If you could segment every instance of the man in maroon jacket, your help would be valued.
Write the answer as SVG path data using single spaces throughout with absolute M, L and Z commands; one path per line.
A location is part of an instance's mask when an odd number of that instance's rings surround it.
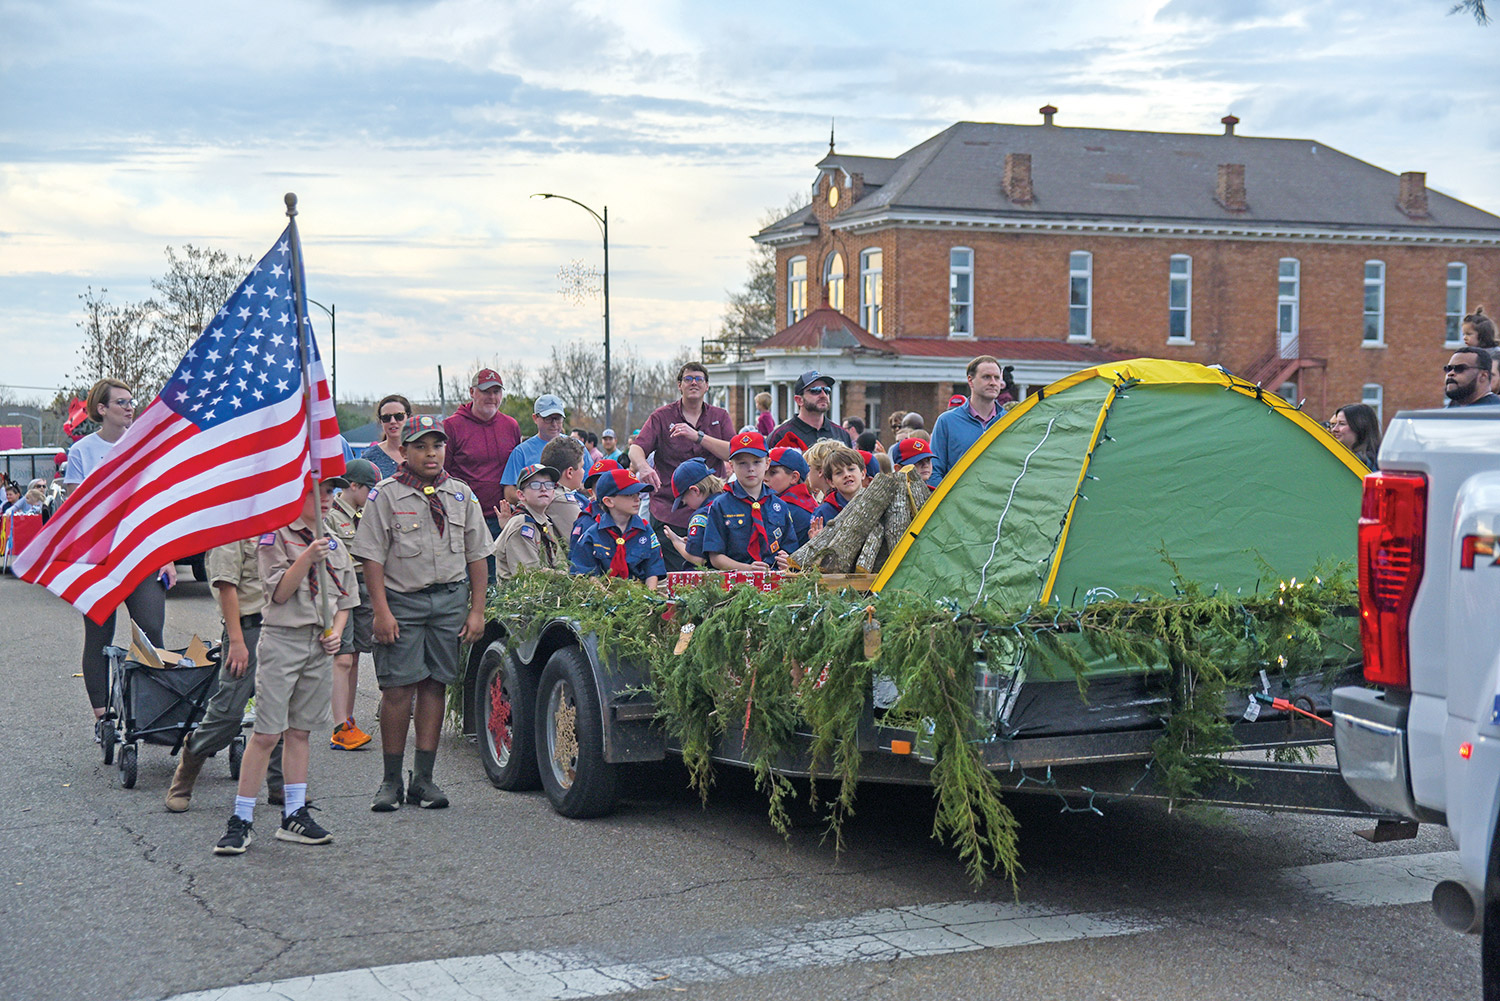
M 468 484 L 479 501 L 492 537 L 499 537 L 500 523 L 496 510 L 505 496 L 500 481 L 511 452 L 521 441 L 518 421 L 498 410 L 504 398 L 503 380 L 497 371 L 486 368 L 476 373 L 471 385 L 471 402 L 462 405 L 443 422 L 448 438 L 445 472 Z M 489 559 L 489 578 L 492 583 L 495 578 L 495 563 L 492 555 Z
M 669 484 L 678 465 L 692 458 L 703 459 L 710 471 L 723 477 L 735 428 L 727 411 L 706 403 L 708 380 L 706 369 L 699 362 L 688 362 L 679 370 L 677 382 L 681 398 L 658 408 L 647 419 L 629 447 L 630 469 L 639 479 L 655 488 L 650 500 L 651 526 L 662 542 L 661 550 L 669 571 L 692 569 L 680 556 L 662 529 L 669 526 L 680 535 L 685 535 L 693 512 L 685 507 L 673 508 L 672 491 L 660 489 L 663 484 Z M 654 462 L 648 465 L 647 458 L 653 452 Z

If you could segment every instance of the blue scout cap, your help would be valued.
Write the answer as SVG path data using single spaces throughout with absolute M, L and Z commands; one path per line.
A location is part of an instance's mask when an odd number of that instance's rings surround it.
M 897 442 L 891 453 L 896 465 L 901 466 L 932 458 L 933 453 L 928 443 L 920 438 L 907 438 Z
M 769 453 L 770 465 L 783 467 L 791 471 L 799 473 L 805 483 L 810 473 L 810 468 L 802 452 L 794 447 L 784 446 L 771 449 Z
M 681 463 L 674 472 L 671 479 L 671 486 L 674 499 L 672 509 L 680 507 L 687 490 L 712 474 L 705 463 L 700 459 L 693 458 Z
M 637 480 L 629 471 L 622 469 L 604 471 L 595 483 L 595 494 L 600 499 L 610 496 L 627 496 L 651 491 L 650 486 Z

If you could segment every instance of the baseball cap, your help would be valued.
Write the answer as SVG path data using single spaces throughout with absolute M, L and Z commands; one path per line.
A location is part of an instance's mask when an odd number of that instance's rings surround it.
M 682 499 L 688 489 L 712 474 L 706 464 L 700 459 L 689 459 L 681 464 L 674 470 L 671 480 L 671 486 L 674 499 L 672 510 L 678 508 L 682 503 Z
M 381 477 L 377 468 L 371 461 L 361 458 L 357 458 L 347 461 L 345 477 L 351 484 L 373 486 L 378 483 Z
M 558 396 L 551 394 L 543 394 L 536 399 L 533 410 L 534 415 L 543 417 L 561 415 L 565 414 L 565 406 L 563 402 Z
M 485 367 L 476 373 L 471 383 L 472 388 L 484 389 L 503 388 L 503 379 L 497 371 Z
M 956 394 L 950 397 L 947 405 L 950 409 L 964 405 L 968 402 L 966 397 L 961 394 Z
M 626 496 L 650 491 L 652 487 L 641 482 L 626 469 L 616 469 L 602 472 L 595 484 L 596 497 L 602 498 L 610 496 Z
M 448 436 L 442 422 L 431 415 L 419 415 L 408 420 L 403 430 L 402 439 L 402 444 L 408 444 L 428 434 L 438 434 L 446 441 Z
M 730 457 L 743 453 L 749 453 L 763 458 L 768 454 L 765 444 L 764 436 L 757 432 L 741 432 L 732 439 Z
M 321 485 L 341 488 L 345 488 L 349 486 L 349 481 L 344 474 L 336 474 L 325 476 L 321 481 Z
M 783 446 L 770 449 L 769 454 L 770 465 L 783 467 L 791 471 L 799 473 L 804 482 L 809 477 L 810 468 L 802 452 L 794 447 Z
M 617 437 L 615 430 L 612 428 L 606 428 L 602 433 L 601 438 L 612 438 Z
M 867 474 L 872 477 L 877 476 L 881 473 L 880 466 L 873 453 L 865 450 L 858 450 L 864 461 Z
M 611 459 L 602 458 L 594 463 L 585 477 L 584 484 L 586 488 L 592 489 L 597 479 L 606 472 L 622 468 L 618 462 Z
M 802 395 L 806 387 L 817 382 L 823 382 L 831 387 L 836 381 L 833 377 L 824 375 L 815 370 L 809 370 L 802 373 L 794 383 L 794 395 Z
M 522 489 L 530 480 L 540 477 L 546 477 L 556 484 L 560 479 L 560 473 L 553 467 L 538 463 L 525 466 L 519 473 L 516 484 L 518 490 Z
M 891 452 L 895 465 L 902 466 L 933 456 L 929 443 L 920 438 L 907 438 L 898 441 Z

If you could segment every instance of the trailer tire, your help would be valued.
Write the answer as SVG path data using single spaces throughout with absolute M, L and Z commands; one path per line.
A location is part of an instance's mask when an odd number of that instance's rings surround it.
M 536 757 L 543 787 L 554 809 L 563 816 L 577 819 L 597 817 L 610 813 L 615 807 L 618 781 L 617 768 L 604 760 L 602 723 L 593 674 L 584 652 L 574 645 L 554 651 L 543 670 L 536 700 Z
M 485 649 L 477 676 L 474 704 L 478 712 L 478 740 L 485 773 L 495 787 L 509 791 L 529 791 L 542 788 L 535 745 L 535 716 L 536 686 L 525 675 L 516 659 L 508 653 L 503 642 L 495 641 Z

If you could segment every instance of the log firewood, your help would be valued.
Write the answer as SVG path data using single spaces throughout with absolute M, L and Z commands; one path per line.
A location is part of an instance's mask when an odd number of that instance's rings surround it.
M 870 573 L 877 569 L 880 562 L 879 558 L 883 549 L 884 529 L 882 525 L 877 525 L 869 534 L 856 560 L 855 572 L 864 573 Z M 902 494 L 898 486 L 897 495 Z
M 802 569 L 814 567 L 829 573 L 850 573 L 870 532 L 880 526 L 882 517 L 894 496 L 897 481 L 894 475 L 882 473 L 844 508 L 832 524 L 824 527 L 818 536 L 790 555 L 793 568 Z

